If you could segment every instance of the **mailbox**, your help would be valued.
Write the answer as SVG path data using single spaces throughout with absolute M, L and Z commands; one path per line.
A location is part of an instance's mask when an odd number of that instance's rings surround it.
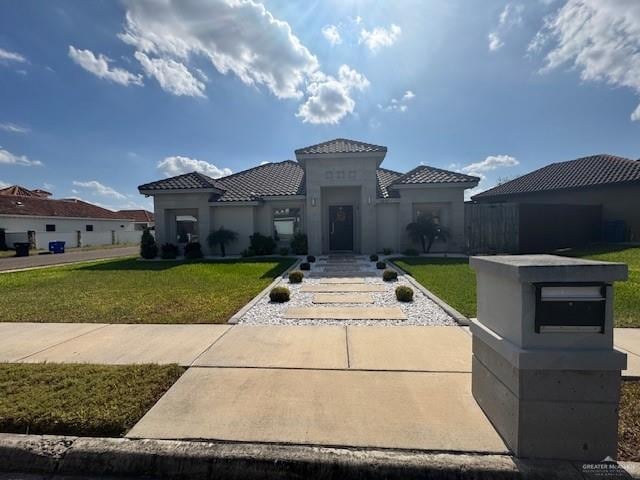
M 535 283 L 535 333 L 597 333 L 604 334 L 605 329 L 607 284 L 601 283 Z

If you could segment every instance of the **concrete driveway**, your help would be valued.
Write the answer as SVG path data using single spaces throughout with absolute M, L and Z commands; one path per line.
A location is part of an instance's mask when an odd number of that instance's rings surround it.
M 129 246 L 127 247 L 119 247 L 89 250 L 68 251 L 63 254 L 57 254 L 33 255 L 26 257 L 6 257 L 0 258 L 0 272 L 46 266 L 95 260 L 139 255 L 139 247 L 135 246 Z

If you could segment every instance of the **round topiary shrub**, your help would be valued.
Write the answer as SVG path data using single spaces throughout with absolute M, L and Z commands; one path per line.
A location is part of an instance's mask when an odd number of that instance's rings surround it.
M 387 256 L 392 254 L 392 249 L 388 248 L 384 248 L 383 250 L 383 254 Z
M 316 261 L 316 257 L 312 255 L 308 255 L 306 258 L 308 263 L 314 263 Z
M 379 258 L 380 257 L 376 254 L 371 254 L 369 257 L 372 262 L 376 261 L 377 262 Z
M 300 264 L 300 270 L 306 271 L 310 270 L 310 263 L 306 262 L 304 262 Z
M 397 280 L 398 276 L 397 272 L 394 270 L 390 269 L 386 269 L 383 273 L 383 280 L 389 282 L 387 281 L 392 281 Z
M 178 246 L 174 244 L 168 243 L 166 243 L 162 245 L 161 250 L 161 258 L 164 259 L 176 259 L 179 253 Z
M 201 248 L 201 244 L 198 242 L 192 242 L 185 245 L 184 250 L 184 254 L 185 258 L 190 259 L 198 259 L 203 257 L 203 253 Z
M 301 283 L 304 277 L 304 275 L 302 271 L 297 271 L 297 270 L 289 273 L 289 282 L 292 283 Z
M 376 268 L 380 270 L 382 270 L 386 268 L 387 266 L 386 262 L 382 261 L 378 261 L 376 264 Z
M 288 256 L 289 254 L 289 248 L 285 247 L 281 247 L 283 248 L 280 248 L 279 252 L 281 256 Z
M 270 292 L 269 296 L 271 301 L 278 303 L 282 303 L 286 302 L 290 300 L 290 292 L 288 288 L 279 286 L 280 287 L 274 287 Z
M 402 285 L 403 286 L 398 286 L 395 291 L 396 297 L 398 301 L 405 302 L 411 302 L 413 299 L 413 295 L 414 295 L 413 291 L 410 287 Z

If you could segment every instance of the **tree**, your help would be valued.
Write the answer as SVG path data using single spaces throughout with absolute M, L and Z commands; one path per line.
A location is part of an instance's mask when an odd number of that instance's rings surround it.
M 152 259 L 156 257 L 158 253 L 158 247 L 153 236 L 150 232 L 148 228 L 145 228 L 141 237 L 140 249 L 140 253 L 143 258 L 148 259 Z
M 438 239 L 445 241 L 448 239 L 449 234 L 446 228 L 442 227 L 439 223 L 436 218 L 430 215 L 419 215 L 416 221 L 407 225 L 406 229 L 412 241 L 421 243 L 423 253 L 428 253 L 430 250 L 434 241 Z
M 226 245 L 233 242 L 237 240 L 238 234 L 234 231 L 225 229 L 221 226 L 219 229 L 211 232 L 208 237 L 208 243 L 211 248 L 218 246 L 220 247 L 221 254 L 223 257 L 226 256 Z

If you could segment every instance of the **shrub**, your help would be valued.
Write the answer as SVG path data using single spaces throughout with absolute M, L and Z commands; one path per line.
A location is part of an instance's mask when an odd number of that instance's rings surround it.
M 306 271 L 310 270 L 310 263 L 306 262 L 304 262 L 300 264 L 300 270 Z
M 255 255 L 272 255 L 277 245 L 275 241 L 272 237 L 263 235 L 257 232 L 250 236 L 250 248 L 254 251 Z
M 162 245 L 161 250 L 161 258 L 164 259 L 173 259 L 177 258 L 179 250 L 177 245 L 169 243 L 166 243 Z
M 421 244 L 423 253 L 427 253 L 431 250 L 432 245 L 435 240 L 447 241 L 449 236 L 449 231 L 441 225 L 438 218 L 431 215 L 419 215 L 416 221 L 407 225 L 406 229 L 412 241 Z
M 300 233 L 295 233 L 290 243 L 290 245 L 292 250 L 295 255 L 306 255 L 308 251 L 308 247 L 307 238 L 306 234 Z
M 279 252 L 281 256 L 285 256 L 289 255 L 289 248 L 285 247 L 281 247 L 283 248 L 280 248 Z
M 153 236 L 150 232 L 149 229 L 145 229 L 141 237 L 140 250 L 141 257 L 147 259 L 152 259 L 156 257 L 158 253 L 158 247 Z
M 378 261 L 376 264 L 376 268 L 380 270 L 382 270 L 386 269 L 387 265 L 386 262 L 382 261 Z
M 184 254 L 187 259 L 198 259 L 203 257 L 203 253 L 201 248 L 201 244 L 198 242 L 191 242 L 186 245 L 184 249 Z
M 380 257 L 376 254 L 371 254 L 369 257 L 370 261 L 375 262 L 373 261 L 377 262 L 379 258 Z
M 237 240 L 238 234 L 234 231 L 225 229 L 221 226 L 218 230 L 213 231 L 209 234 L 207 239 L 208 243 L 211 248 L 220 247 L 221 256 L 225 257 L 226 253 L 226 245 L 233 242 Z
M 271 301 L 278 303 L 282 303 L 286 302 L 290 300 L 290 292 L 288 288 L 279 286 L 273 288 L 270 292 L 269 296 Z
M 307 261 L 307 262 L 312 263 L 316 262 L 316 257 L 312 255 L 309 255 L 306 257 Z
M 396 297 L 398 301 L 405 302 L 411 302 L 413 299 L 413 295 L 414 295 L 413 291 L 410 287 L 402 285 L 403 286 L 398 286 L 395 291 Z
M 289 273 L 289 282 L 292 283 L 301 283 L 304 277 L 304 275 L 302 271 L 297 270 Z
M 392 249 L 388 248 L 384 248 L 383 250 L 383 254 L 387 256 L 393 254 Z
M 398 276 L 397 272 L 394 270 L 390 269 L 386 269 L 383 273 L 383 280 L 386 281 L 390 281 L 397 280 Z
M 418 250 L 413 248 L 409 248 L 404 251 L 404 255 L 407 256 L 419 256 L 419 252 Z

